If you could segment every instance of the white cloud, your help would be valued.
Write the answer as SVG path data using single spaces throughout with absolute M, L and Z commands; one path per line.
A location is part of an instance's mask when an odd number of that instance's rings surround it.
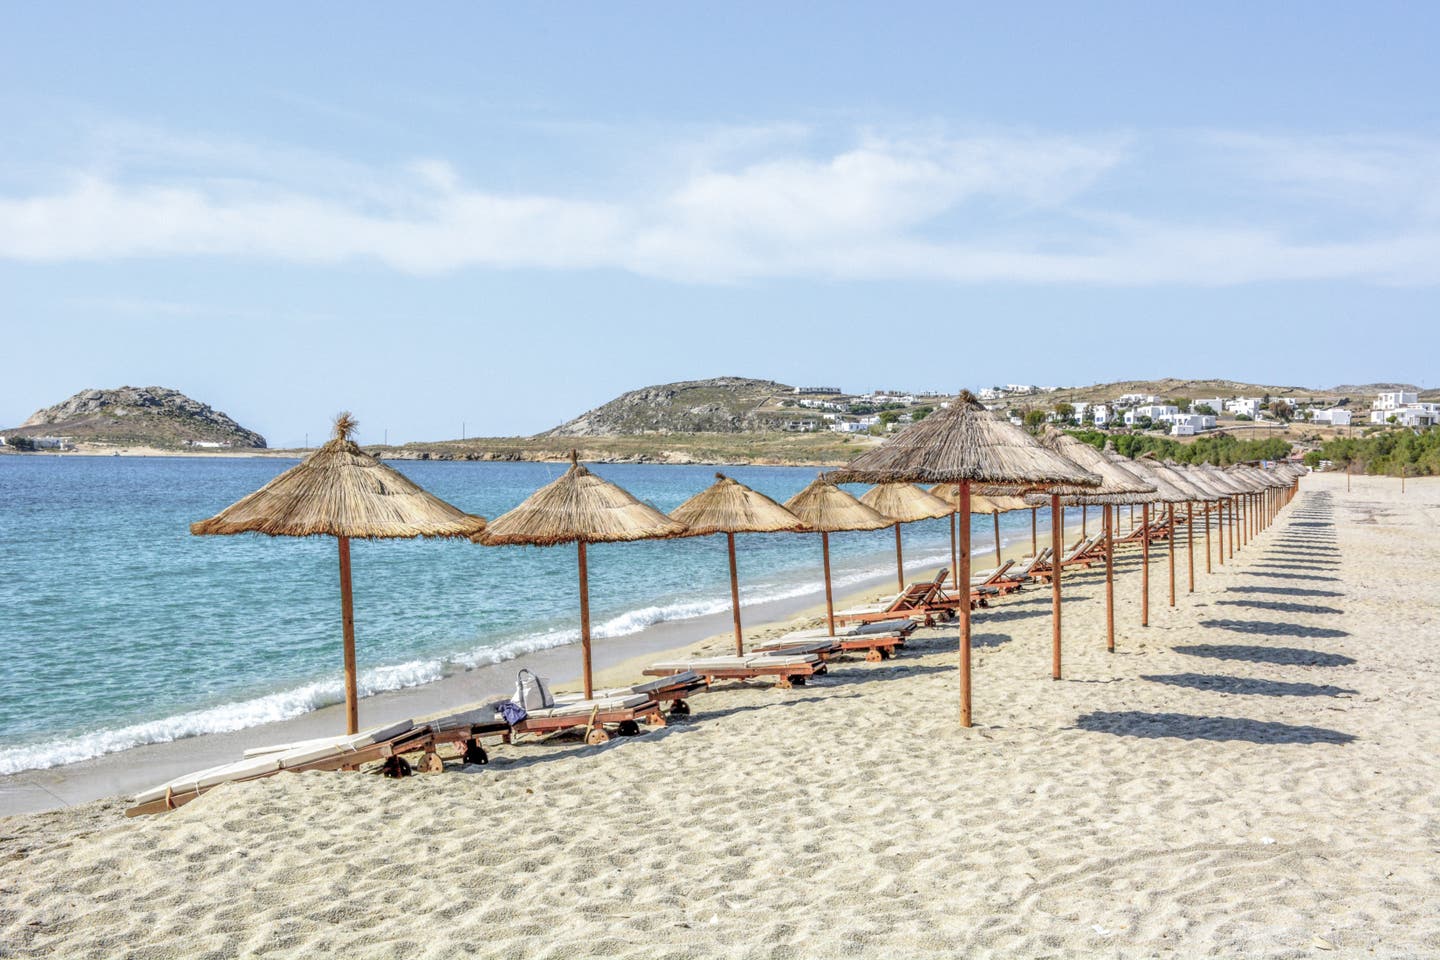
M 1211 133 L 1178 138 L 1207 152 L 1174 183 L 1176 194 L 1204 195 L 1207 209 L 1197 212 L 1129 188 L 1157 177 L 1156 142 L 1131 137 L 1011 135 L 860 135 L 845 146 L 822 152 L 804 127 L 727 128 L 671 152 L 675 164 L 650 183 L 617 184 L 607 195 L 571 198 L 562 189 L 527 193 L 486 190 L 469 183 L 450 159 L 417 158 L 397 168 L 373 168 L 337 159 L 328 178 L 326 160 L 308 151 L 236 149 L 186 138 L 117 138 L 98 170 L 73 171 L 58 185 L 22 196 L 0 197 L 0 257 L 22 261 L 85 261 L 148 257 L 245 257 L 322 264 L 371 259 L 403 272 L 425 275 L 472 268 L 613 269 L 683 281 L 730 282 L 755 278 L 926 279 L 961 283 L 1230 284 L 1272 280 L 1346 279 L 1380 283 L 1429 284 L 1440 280 L 1440 146 L 1396 139 L 1326 141 Z M 1284 202 L 1255 202 L 1278 185 Z

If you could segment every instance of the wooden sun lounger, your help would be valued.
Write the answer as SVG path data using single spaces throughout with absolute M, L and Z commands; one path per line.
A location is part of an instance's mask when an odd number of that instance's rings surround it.
M 944 570 L 935 580 L 913 583 L 902 593 L 887 603 L 873 604 L 835 612 L 836 624 L 863 623 L 907 619 L 918 616 L 924 619 L 927 625 L 933 624 L 933 612 L 929 608 L 937 595 L 941 593 L 948 570 Z
M 1124 544 L 1137 544 L 1148 538 L 1151 542 L 1167 539 L 1170 533 L 1168 518 L 1161 516 L 1151 522 L 1148 528 L 1142 525 L 1129 532 L 1126 536 L 1116 539 L 1117 546 Z
M 796 685 L 803 685 L 808 677 L 826 672 L 826 665 L 815 654 L 795 655 L 773 655 L 723 656 L 653 664 L 642 672 L 646 675 L 664 675 L 689 670 L 701 675 L 708 683 L 718 679 L 753 679 L 766 676 L 776 677 L 778 687 L 787 688 Z
M 136 794 L 134 805 L 125 811 L 130 817 L 166 811 L 190 802 L 222 783 L 251 781 L 287 771 L 352 770 L 370 761 L 398 759 L 400 754 L 421 751 L 426 754 L 425 770 L 443 769 L 434 747 L 444 742 L 478 746 L 478 737 L 508 731 L 508 726 L 491 710 L 481 709 L 418 725 L 408 720 L 353 735 L 315 739 L 250 750 L 242 759 L 184 775 Z
M 1059 563 L 1061 569 L 1075 565 L 1087 567 L 1103 558 L 1090 557 L 1086 555 L 1097 543 L 1103 539 L 1103 533 L 1083 540 L 1069 550 Z M 1048 560 L 1044 563 L 1039 565 L 1033 570 L 1033 574 L 1036 578 L 1048 581 L 1054 574 L 1055 564 L 1052 560 Z
M 1035 578 L 1034 571 L 1038 568 L 1043 568 L 1052 554 L 1052 547 L 1042 548 L 1036 556 L 1024 559 L 1001 580 L 994 585 L 1009 588 L 1006 592 L 1012 592 L 1019 589 L 1028 581 Z
M 830 636 L 826 626 L 793 631 L 777 638 L 755 645 L 754 650 L 761 653 L 815 653 L 825 659 L 827 654 L 837 652 L 864 652 L 866 660 L 872 662 L 891 658 L 919 624 L 913 620 L 875 622 L 838 628 L 835 636 Z M 819 647 L 824 647 L 826 652 L 822 653 Z
M 595 699 L 641 694 L 645 694 L 659 703 L 670 703 L 670 714 L 678 716 L 689 715 L 690 711 L 686 698 L 693 693 L 702 692 L 708 688 L 706 679 L 693 671 L 683 671 L 630 685 L 594 691 Z M 578 701 L 584 697 L 581 693 L 557 694 L 557 703 Z
M 611 738 L 605 726 L 617 726 L 622 735 L 638 734 L 640 722 L 662 727 L 666 725 L 657 700 L 645 692 L 621 696 L 563 701 L 558 701 L 554 707 L 528 711 L 526 717 L 512 728 L 505 740 L 510 741 L 512 734 L 549 734 L 561 730 L 587 726 L 586 741 L 591 744 L 605 743 Z
M 1014 559 L 1005 562 L 996 568 L 980 576 L 972 578 L 971 584 L 973 588 L 988 587 L 993 587 L 1001 594 L 1012 592 L 1020 588 L 1020 581 L 1008 577 L 1008 571 L 1016 564 Z

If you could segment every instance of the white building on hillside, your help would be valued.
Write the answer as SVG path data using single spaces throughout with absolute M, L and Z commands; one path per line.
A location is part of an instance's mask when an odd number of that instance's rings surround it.
M 1217 414 L 1223 413 L 1226 408 L 1226 400 L 1223 398 L 1215 397 L 1211 398 L 1197 399 L 1192 402 L 1192 410 L 1200 406 L 1208 406 Z
M 1262 398 L 1236 398 L 1225 402 L 1224 406 L 1225 410 L 1237 416 L 1245 415 L 1253 419 L 1259 415 Z
M 1395 410 L 1418 402 L 1418 394 L 1414 392 L 1404 391 L 1380 392 L 1372 406 L 1372 410 Z
M 1440 403 L 1428 402 L 1413 402 L 1400 407 L 1371 410 L 1370 423 L 1382 425 L 1388 424 L 1393 420 L 1395 425 L 1410 428 L 1430 427 L 1440 424 Z
M 1339 407 L 1314 411 L 1310 422 L 1320 424 L 1328 424 L 1334 426 L 1350 426 L 1352 421 L 1352 416 L 1349 410 Z
M 1171 434 L 1177 436 L 1192 436 L 1204 431 L 1214 429 L 1216 425 L 1216 417 L 1207 414 L 1181 413 L 1177 412 L 1163 419 L 1171 423 Z

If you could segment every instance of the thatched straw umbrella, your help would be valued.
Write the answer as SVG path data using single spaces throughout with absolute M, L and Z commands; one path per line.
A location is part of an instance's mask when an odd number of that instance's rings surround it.
M 839 489 L 827 474 L 819 474 L 815 480 L 785 503 L 784 507 L 808 528 L 821 534 L 828 632 L 831 637 L 835 635 L 832 588 L 828 542 L 829 533 L 836 532 L 880 529 L 892 524 L 888 518 L 867 506 L 846 491 Z
M 1113 538 L 1113 506 L 1118 503 L 1153 502 L 1158 499 L 1155 484 L 1142 480 L 1112 463 L 1100 449 L 1051 427 L 1045 430 L 1038 438 L 1041 443 L 1103 479 L 1099 487 L 1057 487 L 1050 490 L 1052 496 L 1058 495 L 1062 505 L 1099 505 L 1103 507 L 1103 528 L 1106 544 L 1106 599 L 1107 651 L 1114 653 Z M 1052 675 L 1058 680 L 1061 671 L 1060 652 L 1058 646 L 1053 653 Z
M 1226 556 L 1227 528 L 1227 515 L 1229 519 L 1229 531 L 1230 557 L 1234 555 L 1233 533 L 1234 527 L 1234 505 L 1236 497 L 1244 491 L 1230 476 L 1213 464 L 1203 463 L 1197 465 L 1196 469 L 1210 482 L 1210 486 L 1223 496 L 1218 505 L 1220 509 L 1219 522 L 1217 530 L 1220 540 L 1217 554 L 1220 565 L 1224 564 Z
M 1170 472 L 1162 469 L 1163 465 L 1152 459 L 1142 458 L 1129 461 L 1126 465 L 1145 479 L 1156 485 L 1158 501 L 1165 505 L 1169 529 L 1167 537 L 1167 548 L 1169 563 L 1169 606 L 1175 606 L 1175 537 L 1174 504 L 1187 502 L 1192 494 L 1178 486 Z M 1147 554 L 1144 559 L 1146 575 L 1142 577 L 1142 625 L 1148 626 L 1148 549 L 1149 535 L 1148 528 L 1144 542 L 1147 547 Z M 1148 521 L 1148 509 L 1142 517 L 1142 522 Z
M 538 490 L 520 504 L 488 524 L 484 532 L 471 539 L 489 546 L 510 545 L 549 546 L 573 542 L 577 544 L 584 696 L 589 699 L 593 693 L 586 544 L 674 538 L 686 534 L 685 525 L 644 504 L 623 489 L 595 475 L 578 462 L 577 454 L 572 450 L 570 466 L 562 476 Z
M 1207 575 L 1212 573 L 1211 558 L 1211 535 L 1210 512 L 1216 507 L 1223 509 L 1223 504 L 1229 495 L 1220 488 L 1200 465 L 1192 464 L 1180 469 L 1182 473 L 1190 484 L 1207 494 L 1207 499 L 1202 508 L 1205 542 L 1205 566 Z
M 703 536 L 722 532 L 726 534 L 729 561 L 733 619 L 737 656 L 744 653 L 741 621 L 735 546 L 735 533 L 801 532 L 807 529 L 801 521 L 770 498 L 718 472 L 715 483 L 686 501 L 670 513 L 671 519 L 686 525 L 688 536 Z
M 1242 546 L 1250 541 L 1260 530 L 1256 506 L 1257 498 L 1266 485 L 1258 470 L 1245 464 L 1234 464 L 1226 472 L 1237 480 L 1246 490 L 1241 499 L 1241 540 Z
M 300 463 L 209 519 L 190 524 L 194 535 L 229 535 L 247 533 L 294 537 L 331 536 L 337 538 L 342 611 L 347 733 L 358 733 L 358 702 L 350 550 L 350 539 L 374 539 L 471 536 L 485 529 L 485 519 L 468 514 L 434 496 L 363 450 L 351 439 L 357 421 L 347 411 L 336 418 L 333 437 Z
M 953 508 L 947 501 L 910 483 L 883 483 L 874 486 L 859 498 L 862 503 L 891 520 L 894 526 L 898 583 L 901 591 L 905 590 L 901 528 L 901 524 L 940 517 L 953 514 Z
M 1193 593 L 1195 589 L 1195 572 L 1194 549 L 1195 537 L 1194 504 L 1202 504 L 1202 511 L 1208 503 L 1219 497 L 1211 488 L 1202 484 L 1182 466 L 1172 461 L 1166 461 L 1163 465 L 1170 470 L 1178 485 L 1191 495 L 1191 500 L 1186 502 L 1186 543 L 1188 592 Z
M 970 580 L 970 501 L 972 484 L 1015 486 L 1034 491 L 1058 484 L 1097 486 L 1101 479 L 1042 446 L 1021 429 L 989 412 L 966 390 L 951 404 L 914 424 L 877 448 L 863 454 L 837 474 L 837 479 L 860 482 L 888 482 L 953 483 L 959 484 L 960 572 L 958 580 L 961 590 L 968 591 Z M 970 648 L 970 610 L 962 595 L 960 625 L 961 724 L 971 725 Z M 1054 632 L 1057 645 L 1060 628 L 1060 590 L 1058 570 L 1054 580 Z M 1051 504 L 1058 514 L 1058 497 Z

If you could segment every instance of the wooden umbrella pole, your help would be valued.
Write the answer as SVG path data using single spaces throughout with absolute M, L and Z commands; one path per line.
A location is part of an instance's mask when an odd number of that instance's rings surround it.
M 1088 536 L 1088 505 L 1082 504 L 1082 540 Z
M 1107 650 L 1112 653 L 1115 649 L 1114 626 L 1113 558 L 1113 524 L 1112 505 L 1106 504 L 1103 508 L 1103 526 L 1106 545 L 1106 608 L 1107 630 Z
M 994 524 L 995 556 L 995 565 L 998 566 L 1001 562 L 1001 546 L 1000 529 L 998 511 L 994 511 L 992 515 Z
M 1211 550 L 1210 521 L 1211 505 L 1207 503 L 1205 506 L 1205 519 L 1204 517 L 1206 572 L 1208 576 L 1212 573 L 1211 558 Z
M 1038 508 L 1032 506 L 1032 550 L 1031 555 L 1032 557 L 1038 554 L 1037 521 L 1037 516 Z
M 349 537 L 338 536 L 339 571 L 342 606 L 342 620 L 346 716 L 347 734 L 358 734 L 358 700 L 353 600 L 351 578 L 351 562 Z
M 1174 607 L 1176 603 L 1175 549 L 1175 542 L 1177 535 L 1174 517 L 1174 504 L 1167 504 L 1167 513 L 1169 524 L 1168 549 L 1169 567 L 1169 606 Z
M 1141 606 L 1142 626 L 1148 626 L 1150 565 L 1149 567 L 1150 521 L 1149 503 L 1144 503 L 1142 507 L 1142 516 L 1141 521 L 1144 532 L 1141 542 L 1142 548 L 1142 602 Z
M 835 631 L 830 562 L 828 547 L 828 532 L 822 531 L 822 547 L 828 632 L 831 637 L 835 636 Z
M 737 656 L 743 656 L 744 652 L 738 588 L 738 581 L 735 546 L 735 536 L 733 532 L 727 532 L 727 544 L 728 548 L 734 629 Z
M 1230 498 L 1230 557 L 1232 561 L 1236 557 L 1236 538 L 1240 533 L 1240 497 L 1239 493 Z
M 1051 493 L 1052 521 L 1052 545 L 1053 555 L 1051 559 L 1052 577 L 1052 679 L 1059 680 L 1062 674 L 1062 666 L 1061 633 L 1062 629 L 1061 612 L 1061 582 L 1063 551 L 1063 517 L 1059 494 Z
M 584 698 L 588 700 L 593 698 L 593 687 L 588 587 L 588 567 L 585 541 L 577 540 L 577 549 L 579 576 L 579 588 Z
M 897 577 L 899 585 L 899 591 L 903 593 L 905 589 L 905 582 L 903 566 L 902 539 L 900 524 L 898 520 L 894 525 L 897 568 Z
M 1225 541 L 1224 532 L 1225 512 L 1223 499 L 1216 503 L 1217 517 L 1216 523 L 1217 551 L 1216 555 L 1219 565 L 1223 566 L 1224 562 L 1224 545 Z
M 1134 504 L 1130 504 L 1128 512 L 1129 516 L 1129 527 L 1127 532 L 1132 532 L 1135 528 L 1135 517 Z
M 1187 525 L 1186 543 L 1187 551 L 1187 562 L 1188 592 L 1193 593 L 1195 588 L 1194 535 L 1193 510 L 1193 502 L 1186 502 Z
M 961 480 L 959 490 L 959 510 L 958 515 L 960 527 L 959 572 L 957 599 L 960 617 L 960 684 L 961 688 L 960 721 L 963 728 L 972 726 L 971 661 L 971 615 L 969 599 L 970 571 L 970 481 Z
M 955 511 L 950 514 L 950 528 L 952 555 L 951 574 L 952 584 L 958 587 L 959 581 L 958 558 L 957 521 Z

